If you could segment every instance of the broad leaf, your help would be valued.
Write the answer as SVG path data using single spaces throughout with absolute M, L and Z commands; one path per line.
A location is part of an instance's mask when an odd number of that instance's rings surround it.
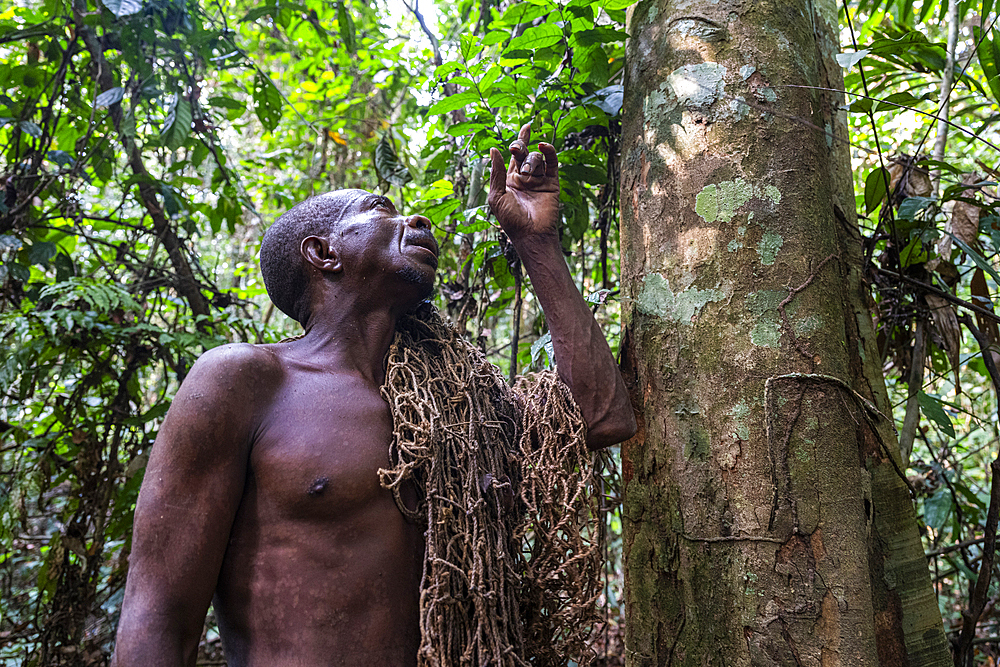
M 401 163 L 388 135 L 383 135 L 376 146 L 373 157 L 374 163 L 378 177 L 393 185 L 402 186 L 411 181 L 412 177 L 406 166 Z
M 113 87 L 99 94 L 95 100 L 95 105 L 98 107 L 108 107 L 116 103 L 120 102 L 123 98 L 125 91 L 124 87 Z
M 256 76 L 253 94 L 254 110 L 259 120 L 268 132 L 272 132 L 277 126 L 280 121 L 283 101 L 281 95 L 270 78 L 258 72 Z
M 352 16 L 348 11 L 344 2 L 339 2 L 337 9 L 337 17 L 340 35 L 346 49 L 352 54 L 356 53 L 356 33 L 355 24 Z
M 942 431 L 950 437 L 955 437 L 955 432 L 949 417 L 943 408 L 940 400 L 921 391 L 917 395 L 921 411 L 927 418 L 941 427 Z
M 869 214 L 880 205 L 886 195 L 887 187 L 889 180 L 889 173 L 884 167 L 878 167 L 871 171 L 865 181 L 864 201 L 865 203 L 866 214 Z

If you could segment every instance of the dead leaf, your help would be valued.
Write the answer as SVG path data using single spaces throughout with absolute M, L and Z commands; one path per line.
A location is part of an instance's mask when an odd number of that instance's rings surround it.
M 932 190 L 930 178 L 927 169 L 915 166 L 916 159 L 906 154 L 900 154 L 892 158 L 888 169 L 890 177 L 890 185 L 889 192 L 894 194 L 892 201 L 896 203 L 908 197 L 918 196 L 923 197 L 930 196 Z
M 946 230 L 971 247 L 978 246 L 979 224 L 981 210 L 980 206 L 962 201 L 956 201 L 952 210 L 952 214 Z M 975 172 L 963 175 L 962 184 L 971 185 L 979 182 L 983 179 Z M 964 189 L 961 196 L 968 198 L 974 198 L 978 191 L 974 188 Z
M 950 303 L 941 297 L 934 294 L 925 294 L 924 298 L 930 310 L 934 326 L 953 371 L 956 393 L 961 393 L 959 378 L 961 332 L 958 322 L 956 310 Z
M 996 321 L 976 312 L 975 317 L 979 328 L 987 338 L 991 355 L 995 365 L 1000 366 L 1000 329 Z M 978 268 L 973 275 L 970 285 L 972 300 L 974 304 L 989 311 L 994 312 L 993 304 L 983 270 Z

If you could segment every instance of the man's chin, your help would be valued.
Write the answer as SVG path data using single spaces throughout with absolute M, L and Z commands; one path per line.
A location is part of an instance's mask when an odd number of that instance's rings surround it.
M 434 292 L 435 271 L 421 271 L 411 266 L 404 266 L 397 271 L 397 275 L 401 278 L 408 284 L 417 288 L 417 301 L 421 302 L 429 298 Z

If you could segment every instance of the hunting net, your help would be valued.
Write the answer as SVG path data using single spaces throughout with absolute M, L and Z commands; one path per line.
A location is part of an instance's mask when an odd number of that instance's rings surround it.
M 428 304 L 399 323 L 387 360 L 387 374 L 383 392 L 394 417 L 394 437 L 390 449 L 391 469 L 379 471 L 382 485 L 392 491 L 400 510 L 411 520 L 426 526 L 420 605 L 421 644 L 417 661 L 421 667 L 500 666 L 588 664 L 594 658 L 587 644 L 596 620 L 601 568 L 593 454 L 585 446 L 585 425 L 566 385 L 551 370 L 522 378 L 511 390 L 496 367 Z M 405 484 L 417 488 L 417 509 L 407 507 L 400 494 Z

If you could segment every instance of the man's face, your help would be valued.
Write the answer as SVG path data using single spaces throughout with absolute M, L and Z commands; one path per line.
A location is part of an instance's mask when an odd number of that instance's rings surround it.
M 343 190 L 323 195 L 331 205 L 339 209 L 338 221 L 331 230 L 330 242 L 340 255 L 345 273 L 364 280 L 376 276 L 398 278 L 400 285 L 400 296 L 407 297 L 412 290 L 415 300 L 423 300 L 431 294 L 438 261 L 438 245 L 431 232 L 429 219 L 419 215 L 401 216 L 391 201 L 386 197 L 361 190 Z

